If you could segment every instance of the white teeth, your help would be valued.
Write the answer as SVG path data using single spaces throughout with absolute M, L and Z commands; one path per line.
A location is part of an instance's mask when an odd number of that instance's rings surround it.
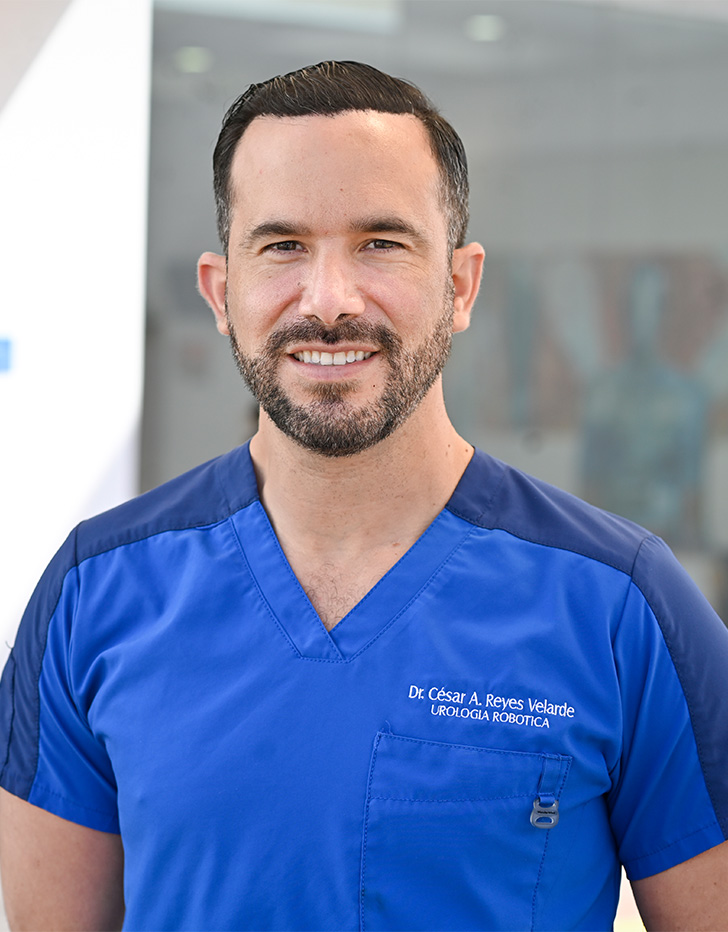
M 372 352 L 356 351 L 350 350 L 346 352 L 340 351 L 335 353 L 314 351 L 305 350 L 294 354 L 294 358 L 301 362 L 326 366 L 334 365 L 341 366 L 350 363 L 362 361 L 370 357 Z

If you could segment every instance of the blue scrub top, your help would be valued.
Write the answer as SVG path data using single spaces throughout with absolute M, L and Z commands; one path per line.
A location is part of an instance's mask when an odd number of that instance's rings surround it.
M 5 748 L 1 786 L 59 816 L 104 831 L 121 832 L 125 851 L 126 930 L 305 930 L 607 929 L 614 920 L 622 862 L 633 880 L 657 873 L 725 840 L 728 829 L 728 633 L 662 542 L 640 529 L 476 452 L 450 502 L 414 546 L 331 632 L 327 632 L 291 571 L 259 500 L 248 448 L 242 447 L 77 528 L 51 564 L 31 600 L 2 679 L 0 745 Z

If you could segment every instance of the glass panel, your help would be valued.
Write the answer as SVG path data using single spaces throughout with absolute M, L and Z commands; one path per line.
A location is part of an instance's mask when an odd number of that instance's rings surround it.
M 378 2 L 158 0 L 155 13 L 149 259 L 149 311 L 143 484 L 150 486 L 246 438 L 254 428 L 255 410 L 194 286 L 194 265 L 199 252 L 216 244 L 211 186 L 211 153 L 224 109 L 249 83 L 326 58 L 358 58 L 413 80 L 430 95 L 460 132 L 470 155 L 472 187 L 471 235 L 487 247 L 486 274 L 470 331 L 457 337 L 446 377 L 446 396 L 453 421 L 468 438 L 496 456 L 662 533 L 724 616 L 728 615 L 728 202 L 728 3 L 616 3 L 453 0 L 382 0 Z

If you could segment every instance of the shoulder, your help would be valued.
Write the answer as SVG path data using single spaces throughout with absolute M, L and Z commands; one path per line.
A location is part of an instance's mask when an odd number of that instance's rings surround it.
M 473 524 L 489 530 L 502 530 L 515 537 L 534 544 L 575 553 L 612 567 L 629 575 L 634 573 L 640 552 L 647 541 L 656 539 L 649 531 L 626 519 L 604 511 L 575 496 L 476 450 L 473 458 L 448 506 L 451 511 Z
M 169 531 L 203 527 L 218 523 L 257 497 L 257 488 L 246 444 L 213 459 L 125 503 L 81 523 L 75 531 L 75 562 L 80 562 L 106 551 Z
M 84 562 L 119 548 L 169 532 L 204 527 L 217 524 L 259 497 L 254 473 L 246 444 L 213 459 L 156 488 L 101 514 L 81 522 L 71 533 L 48 566 L 31 600 L 30 607 L 40 598 L 49 602 L 48 609 L 54 605 L 63 584 L 70 571 Z

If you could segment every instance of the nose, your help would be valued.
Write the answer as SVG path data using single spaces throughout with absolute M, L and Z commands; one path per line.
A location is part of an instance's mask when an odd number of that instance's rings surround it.
M 355 280 L 354 262 L 351 258 L 331 249 L 321 251 L 309 260 L 301 286 L 299 310 L 302 315 L 309 318 L 316 318 L 325 324 L 332 325 L 341 319 L 359 315 L 365 310 L 365 302 Z

